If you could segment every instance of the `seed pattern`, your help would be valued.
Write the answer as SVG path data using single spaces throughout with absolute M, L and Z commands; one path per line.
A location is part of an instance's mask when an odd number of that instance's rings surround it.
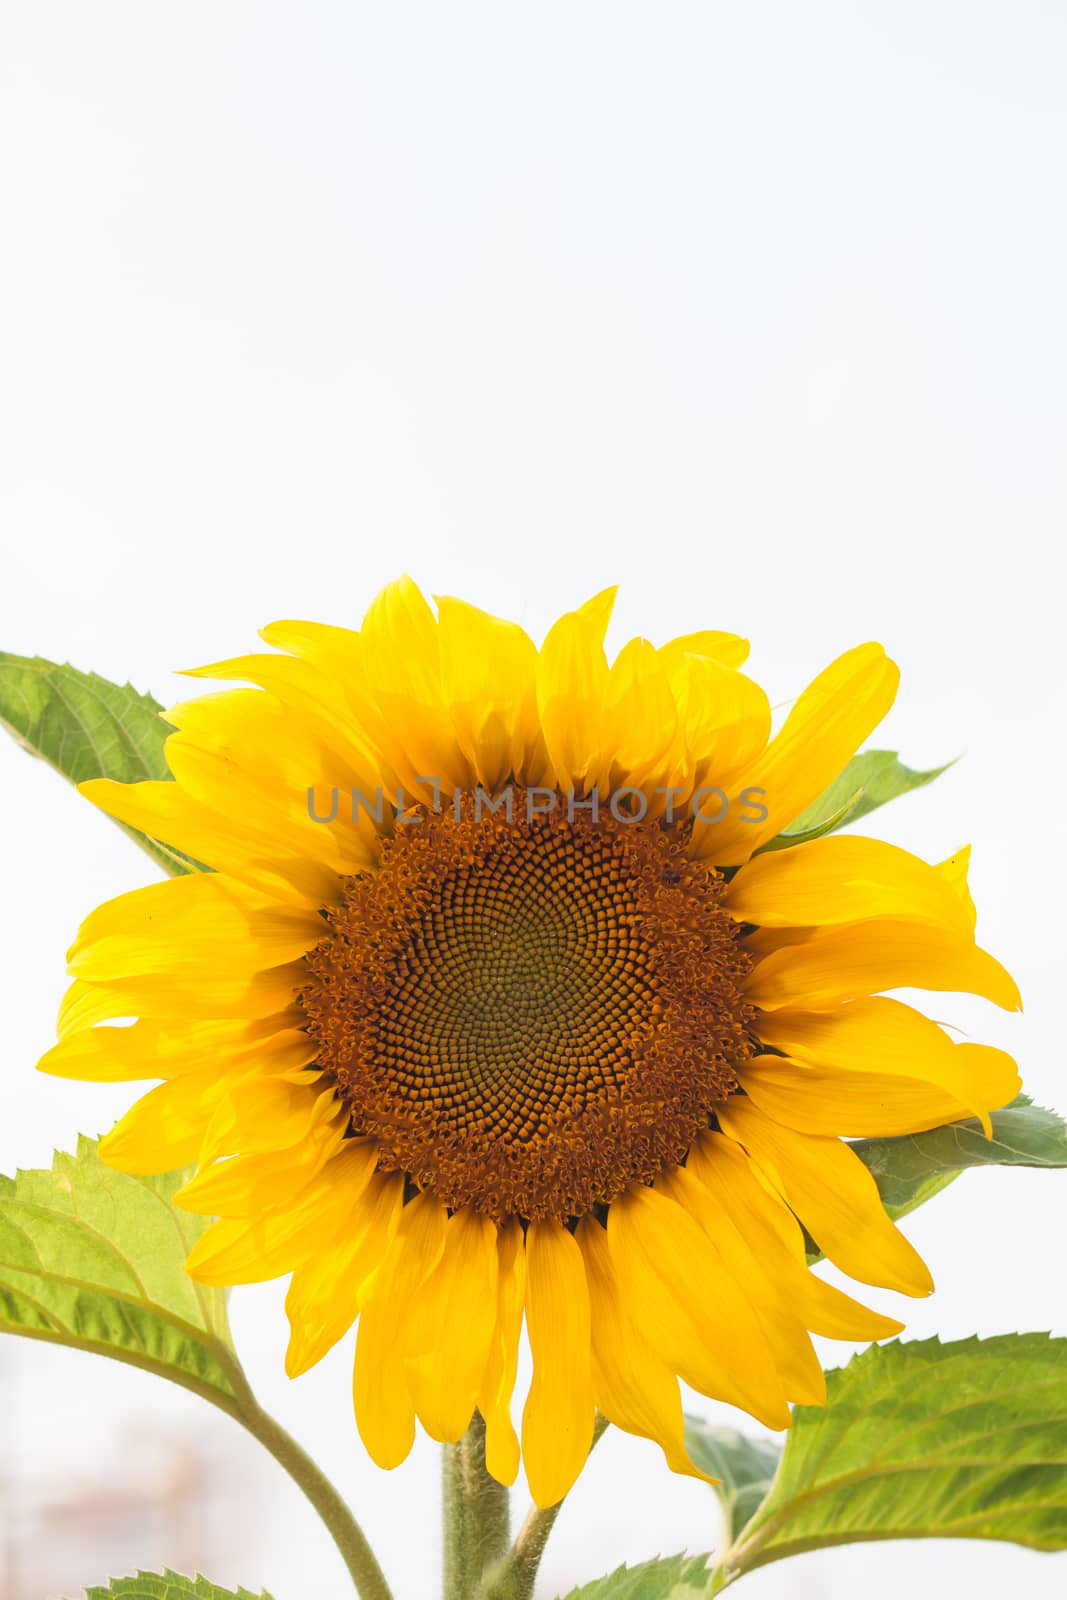
M 679 1161 L 708 1122 L 714 1102 L 737 1087 L 737 1069 L 752 1054 L 752 1013 L 741 992 L 749 963 L 721 899 L 723 880 L 714 868 L 686 857 L 683 837 L 656 825 L 558 812 L 510 822 L 501 814 L 476 815 L 469 799 L 455 812 L 427 813 L 384 844 L 379 869 L 347 880 L 343 904 L 328 914 L 330 934 L 306 959 L 310 978 L 300 999 L 323 1067 L 350 1108 L 353 1130 L 379 1140 L 379 1167 L 399 1171 L 453 1208 L 468 1204 L 494 1217 L 574 1218 Z

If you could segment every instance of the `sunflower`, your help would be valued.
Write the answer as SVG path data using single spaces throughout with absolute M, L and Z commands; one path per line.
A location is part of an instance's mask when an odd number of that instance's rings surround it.
M 86 918 L 70 954 L 71 983 L 44 1071 L 96 1081 L 159 1079 L 101 1142 L 102 1158 L 129 1174 L 198 1165 L 178 1203 L 215 1218 L 186 1263 L 197 1281 L 226 1286 L 288 1275 L 289 1375 L 304 1373 L 356 1324 L 353 1398 L 358 1429 L 373 1460 L 391 1468 L 409 1453 L 417 1419 L 435 1440 L 456 1441 L 481 1412 L 489 1472 L 510 1484 L 521 1459 L 511 1408 L 523 1324 L 533 1358 L 520 1449 L 535 1501 L 549 1507 L 569 1490 L 589 1450 L 596 1413 L 660 1445 L 672 1469 L 697 1474 L 685 1452 L 679 1380 L 783 1429 L 792 1403 L 819 1404 L 825 1384 L 809 1335 L 868 1341 L 901 1329 L 810 1271 L 803 1230 L 851 1278 L 920 1297 L 933 1289 L 927 1267 L 885 1214 L 872 1176 L 842 1138 L 915 1132 L 1002 1106 L 1019 1087 L 1013 1060 L 992 1047 L 959 1042 L 887 989 L 970 991 L 1015 1010 L 1019 993 L 1003 966 L 976 945 L 964 851 L 936 866 L 877 840 L 836 834 L 765 849 L 838 774 L 892 704 L 899 673 L 877 643 L 842 654 L 801 694 L 774 737 L 766 694 L 740 671 L 748 646 L 731 633 L 697 632 L 658 648 L 635 638 L 609 663 L 603 648 L 613 591 L 560 618 L 539 651 L 521 628 L 452 598 L 428 604 L 408 578 L 379 594 L 358 631 L 303 622 L 273 623 L 261 635 L 274 650 L 217 663 L 192 674 L 241 684 L 174 707 L 165 753 L 174 781 L 81 785 L 108 814 L 210 867 L 116 897 Z

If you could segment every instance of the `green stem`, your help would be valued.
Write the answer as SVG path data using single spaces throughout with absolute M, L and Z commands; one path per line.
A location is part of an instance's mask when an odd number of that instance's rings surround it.
M 393 1600 L 392 1593 L 366 1536 L 338 1491 L 298 1443 L 255 1400 L 242 1373 L 238 1384 L 232 1372 L 231 1380 L 238 1389 L 239 1420 L 279 1463 L 303 1492 L 331 1534 L 353 1581 L 360 1600 Z
M 500 1561 L 507 1548 L 509 1537 L 509 1491 L 490 1476 L 485 1463 L 485 1423 L 476 1410 L 467 1433 L 458 1443 L 444 1446 L 442 1460 L 442 1493 L 444 1536 L 444 1561 L 443 1588 L 444 1600 L 472 1600 L 486 1571 Z
M 535 1581 L 547 1541 L 565 1501 L 545 1509 L 532 1506 L 506 1558 L 489 1572 L 478 1592 L 478 1600 L 532 1600 Z M 590 1453 L 608 1427 L 608 1419 L 598 1413 L 595 1423 L 590 1448 Z

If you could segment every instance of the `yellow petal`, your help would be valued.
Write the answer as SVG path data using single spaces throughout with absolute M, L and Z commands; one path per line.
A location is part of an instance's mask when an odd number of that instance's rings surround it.
M 318 1126 L 345 1114 L 332 1086 L 322 1087 L 317 1075 L 303 1075 L 295 1083 L 290 1077 L 270 1077 L 251 1072 L 233 1081 L 229 1081 L 203 1137 L 202 1160 L 208 1163 L 224 1155 L 275 1152 L 291 1148 L 305 1139 Z
M 285 1361 L 287 1375 L 292 1379 L 311 1368 L 345 1335 L 363 1307 L 371 1281 L 383 1262 L 398 1225 L 403 1204 L 404 1179 L 399 1173 L 374 1173 L 358 1208 L 333 1233 L 319 1240 L 314 1251 L 295 1268 L 285 1302 L 291 1333 Z
M 111 981 L 154 974 L 209 974 L 222 964 L 230 973 L 251 973 L 295 960 L 322 940 L 325 926 L 317 910 L 280 906 L 257 892 L 214 873 L 187 875 L 137 889 L 102 904 L 85 919 L 69 952 L 69 972 L 88 981 Z
M 970 937 L 921 923 L 879 919 L 815 930 L 802 940 L 765 956 L 754 968 L 746 984 L 747 997 L 766 1011 L 787 1007 L 824 1011 L 843 1002 L 902 987 L 981 994 L 1007 1010 L 1022 1009 L 1018 989 L 1009 974 L 992 956 L 975 945 Z
M 722 866 L 742 864 L 824 791 L 891 707 L 900 675 L 879 644 L 868 642 L 841 655 L 803 691 L 777 735 L 744 776 L 744 787 L 762 790 L 768 817 L 760 822 L 745 822 L 743 809 L 734 804 L 721 822 L 695 824 L 692 845 L 694 851 Z
M 116 1002 L 116 991 L 76 979 L 66 988 L 57 1016 L 57 1036 L 62 1043 L 95 1026 L 102 1021 L 134 1016 L 137 1012 L 136 1004 L 124 1005 Z
M 233 876 L 254 877 L 258 861 L 293 860 L 320 874 L 346 874 L 366 866 L 376 858 L 377 832 L 368 810 L 361 808 L 353 815 L 350 791 L 371 789 L 371 783 L 345 783 L 343 774 L 322 758 L 299 765 L 291 773 L 260 760 L 259 771 L 235 760 L 223 751 L 207 747 L 184 733 L 175 733 L 166 744 L 167 761 L 182 792 L 208 815 L 241 818 L 243 873 L 231 867 Z M 331 787 L 338 790 L 336 809 L 332 804 Z
M 455 598 L 436 596 L 444 691 L 458 745 L 472 766 L 477 780 L 491 793 L 506 782 L 512 770 L 516 742 L 524 768 L 541 733 L 531 715 L 535 702 L 536 647 L 523 629 Z
M 807 1267 L 805 1242 L 800 1226 L 788 1207 L 761 1176 L 742 1147 L 718 1132 L 709 1132 L 690 1149 L 686 1169 L 708 1189 L 721 1215 L 731 1217 L 753 1253 L 797 1310 L 806 1327 L 824 1337 L 864 1341 L 889 1337 L 902 1331 L 903 1323 L 864 1307 L 842 1291 L 825 1282 Z
M 265 1070 L 279 1072 L 301 1068 L 314 1060 L 318 1050 L 303 1030 L 289 1026 L 289 1013 L 280 1013 L 267 1020 L 274 1025 L 268 1034 L 261 1022 L 228 1021 L 172 1025 L 146 1019 L 127 1026 L 101 1026 L 68 1033 L 37 1062 L 37 1069 L 51 1075 L 101 1082 L 176 1077 L 214 1065 L 221 1074 L 265 1062 Z
M 846 1137 L 889 1137 L 915 1133 L 969 1116 L 970 1108 L 937 1086 L 916 1077 L 808 1066 L 778 1055 L 755 1057 L 738 1076 L 741 1088 L 759 1109 L 779 1123 L 811 1134 Z M 991 1051 L 991 1064 L 997 1077 L 1009 1078 L 1014 1087 L 1007 1099 L 1017 1093 L 1020 1080 L 1010 1057 L 999 1051 Z
M 975 904 L 969 890 L 968 877 L 971 853 L 971 845 L 962 847 L 938 866 L 938 870 L 963 903 L 968 924 L 973 931 L 977 916 Z
M 208 1165 L 174 1194 L 174 1203 L 186 1210 L 208 1216 L 249 1217 L 291 1205 L 300 1198 L 313 1178 L 344 1143 L 347 1117 L 343 1115 L 333 1121 L 312 1127 L 303 1139 L 288 1150 L 242 1155 Z
M 708 1396 L 735 1404 L 775 1429 L 789 1425 L 788 1407 L 769 1346 L 748 1300 L 727 1272 L 718 1250 L 689 1212 L 665 1195 L 636 1184 L 610 1205 L 607 1228 L 611 1257 L 624 1301 L 639 1334 L 684 1381 Z
M 599 738 L 602 758 L 593 777 L 605 798 L 628 786 L 648 791 L 650 799 L 657 785 L 669 783 L 684 753 L 679 740 L 678 719 L 671 687 L 656 650 L 645 640 L 633 639 L 624 647 L 609 670 L 605 688 Z
M 1018 1091 L 1019 1081 L 1014 1062 L 1000 1050 L 956 1045 L 938 1025 L 914 1009 L 890 998 L 858 999 L 825 1012 L 780 1011 L 765 1013 L 758 1022 L 761 1040 L 805 1066 L 846 1076 L 842 1082 L 851 1083 L 851 1075 L 873 1074 L 881 1078 L 903 1074 L 936 1087 L 956 1109 L 942 1121 L 969 1114 L 979 1116 L 989 1136 L 989 1112 L 1009 1102 Z
M 874 917 L 887 918 L 900 917 L 957 932 L 969 937 L 972 926 L 964 903 L 940 871 L 907 852 L 882 841 L 839 834 L 759 856 L 740 869 L 730 884 L 724 900 L 737 920 L 768 927 L 815 926 L 855 922 Z
M 719 787 L 730 782 L 738 772 L 745 773 L 766 747 L 771 727 L 771 709 L 764 691 L 748 677 L 702 655 L 683 656 L 672 669 L 670 680 L 676 702 L 694 785 Z M 697 810 L 706 809 L 702 800 Z
M 677 1472 L 712 1481 L 689 1461 L 684 1442 L 684 1420 L 677 1378 L 651 1348 L 637 1335 L 621 1298 L 611 1261 L 606 1231 L 592 1216 L 586 1216 L 578 1225 L 575 1236 L 584 1259 L 591 1307 L 593 1393 L 597 1409 L 617 1427 L 660 1444 L 669 1466 Z
M 736 1095 L 716 1107 L 722 1131 L 741 1144 L 808 1229 L 820 1249 L 845 1272 L 861 1281 L 893 1288 L 914 1297 L 930 1293 L 934 1287 L 926 1265 L 886 1215 L 873 1176 L 855 1153 L 839 1140 L 800 1133 L 775 1123 L 743 1096 Z
M 602 750 L 602 719 L 609 672 L 603 643 L 614 602 L 616 590 L 609 587 L 575 611 L 561 617 L 550 630 L 540 652 L 537 665 L 537 704 L 548 756 L 560 789 L 581 791 L 598 772 Z
M 180 1022 L 195 1014 L 216 1019 L 260 1020 L 288 1008 L 306 982 L 304 962 L 294 962 L 252 974 L 218 971 L 206 975 L 174 973 L 149 974 L 104 982 L 74 980 L 60 1013 L 59 1032 L 61 1036 L 104 1020 L 134 1017 Z
M 167 709 L 163 714 L 166 721 L 211 747 L 223 750 L 263 775 L 277 776 L 279 760 L 295 781 L 285 785 L 298 793 L 319 774 L 333 782 L 364 787 L 382 782 L 386 788 L 395 788 L 395 775 L 384 770 L 370 732 L 359 724 L 338 674 L 291 656 L 251 654 L 187 670 L 184 675 L 257 684 L 267 694 L 241 689 L 200 696 Z
M 386 757 L 410 790 L 418 789 L 417 778 L 435 778 L 446 792 L 469 785 L 473 776 L 471 764 L 464 756 L 453 732 L 442 674 L 441 645 L 438 624 L 428 603 L 412 580 L 405 576 L 383 589 L 372 602 L 360 631 L 360 657 L 367 684 L 381 715 Z
M 216 1286 L 265 1281 L 288 1272 L 314 1252 L 325 1231 L 336 1232 L 349 1218 L 359 1218 L 361 1198 L 374 1172 L 378 1153 L 372 1140 L 349 1140 L 307 1187 L 297 1202 L 280 1212 L 249 1219 L 224 1219 L 212 1225 L 198 1240 L 186 1261 L 186 1271 L 198 1282 Z
M 520 1459 L 519 1441 L 511 1419 L 510 1406 L 515 1382 L 526 1287 L 526 1262 L 525 1241 L 520 1223 L 512 1217 L 502 1224 L 497 1233 L 498 1268 L 497 1316 L 477 1403 L 486 1425 L 485 1457 L 487 1469 L 498 1482 L 508 1485 L 514 1482 Z
M 576 1481 L 591 1448 L 594 1414 L 590 1366 L 590 1318 L 589 1299 L 581 1253 L 572 1234 L 555 1222 L 531 1223 L 527 1235 L 527 1326 L 533 1361 L 533 1376 L 522 1419 L 522 1453 L 534 1503 L 544 1509 L 559 1502 Z
M 739 668 L 747 659 L 750 647 L 748 640 L 736 634 L 712 630 L 704 630 L 677 637 L 661 647 L 659 654 L 666 670 L 670 673 L 685 656 L 700 656 L 709 658 L 729 668 Z
M 108 815 L 228 875 L 287 902 L 318 907 L 336 902 L 339 894 L 337 872 L 324 863 L 291 856 L 240 818 L 221 815 L 193 801 L 175 781 L 149 781 L 125 785 L 108 779 L 92 779 L 78 785 L 80 792 Z
M 769 1267 L 748 1244 L 740 1226 L 734 1226 L 734 1211 L 723 1211 L 693 1173 L 681 1167 L 657 1182 L 657 1190 L 674 1200 L 696 1219 L 716 1248 L 730 1277 L 738 1284 L 757 1315 L 787 1399 L 796 1403 L 820 1406 L 825 1400 L 825 1378 L 808 1333 L 782 1283 L 774 1280 Z
M 497 1313 L 497 1274 L 496 1223 L 466 1207 L 448 1219 L 440 1261 L 420 1289 L 412 1309 L 408 1334 L 407 1381 L 418 1417 L 429 1434 L 439 1442 L 458 1442 L 469 1426 L 486 1366 Z
M 132 1174 L 146 1174 L 164 1172 L 189 1164 L 199 1155 L 204 1133 L 227 1087 L 227 1079 L 210 1068 L 159 1085 L 140 1098 L 100 1142 L 99 1153 L 102 1160 L 121 1171 Z
M 404 1206 L 397 1230 L 385 1259 L 370 1288 L 368 1301 L 360 1316 L 354 1367 L 353 1396 L 358 1431 L 368 1452 L 379 1467 L 392 1468 L 406 1458 L 414 1439 L 415 1408 L 406 1372 L 407 1326 L 416 1297 L 440 1258 L 443 1247 L 447 1213 L 444 1207 L 425 1191 Z

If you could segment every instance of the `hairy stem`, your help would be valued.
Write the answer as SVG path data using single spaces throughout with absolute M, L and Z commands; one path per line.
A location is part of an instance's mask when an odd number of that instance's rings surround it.
M 506 1558 L 490 1571 L 478 1592 L 478 1600 L 532 1600 L 534 1584 L 547 1541 L 565 1501 L 545 1509 L 532 1506 Z M 606 1417 L 597 1414 L 590 1449 L 590 1453 L 609 1425 Z
M 470 1600 L 477 1592 L 483 1576 L 506 1553 L 509 1537 L 509 1491 L 491 1477 L 485 1465 L 485 1423 L 476 1410 L 467 1433 L 458 1443 L 443 1446 L 442 1498 L 444 1533 L 444 1563 L 443 1586 L 444 1600 Z

